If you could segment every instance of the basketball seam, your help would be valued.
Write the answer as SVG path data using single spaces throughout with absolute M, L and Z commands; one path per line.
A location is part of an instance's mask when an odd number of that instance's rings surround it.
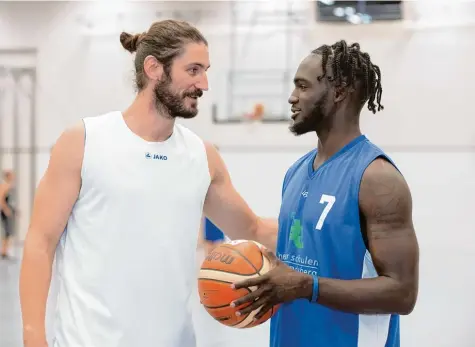
M 210 268 L 202 267 L 201 270 L 205 270 L 212 271 L 221 272 L 231 274 L 239 275 L 244 276 L 249 276 L 257 274 L 255 273 L 245 274 L 237 272 L 228 271 L 214 268 Z M 257 273 L 260 275 L 260 274 L 258 271 Z
M 269 269 L 268 271 L 272 270 L 273 267 L 272 266 L 273 264 L 271 260 L 267 255 L 262 252 L 261 251 L 262 256 L 266 258 L 268 263 L 269 263 Z M 264 261 L 263 259 L 263 263 L 264 265 Z
M 201 304 L 205 307 L 211 309 L 223 308 L 224 307 L 231 306 L 228 304 L 216 306 L 209 306 L 202 303 Z M 252 292 L 247 288 L 243 288 L 241 289 L 246 289 L 248 292 L 248 294 Z
M 258 274 L 261 275 L 260 270 L 261 272 L 264 267 L 264 257 L 267 258 L 270 264 L 270 259 L 266 256 L 259 245 L 261 245 L 255 241 L 252 241 L 258 248 L 261 254 L 261 266 L 259 270 L 258 269 Z
M 242 323 L 250 314 L 251 313 L 246 314 L 248 315 L 240 316 L 241 319 L 240 319 L 236 322 L 232 324 L 225 324 L 229 326 L 229 327 L 233 327 Z M 219 321 L 219 318 L 221 318 L 224 316 L 218 316 L 220 317 L 215 317 L 215 319 Z
M 203 278 L 198 278 L 198 280 L 212 281 L 213 282 L 224 283 L 231 284 L 232 282 L 215 279 Z M 213 309 L 216 308 L 222 308 L 230 305 L 228 304 L 216 306 L 210 306 L 206 305 L 201 302 L 201 303 L 204 307 Z M 252 291 L 248 288 L 241 288 L 249 292 L 250 294 Z
M 239 321 L 229 326 L 233 327 L 241 323 L 247 318 L 249 314 L 245 315 L 247 316 L 242 316 L 242 319 Z
M 255 321 L 251 321 L 250 323 L 243 327 L 243 328 L 247 328 L 253 324 L 255 323 Z M 272 317 L 274 313 L 274 306 L 273 306 L 270 311 L 271 311 L 271 313 L 270 317 Z
M 233 324 L 226 324 L 227 326 L 232 327 L 233 327 L 241 323 L 246 319 L 249 314 L 245 316 L 242 316 L 242 319 L 241 319 Z M 218 319 L 224 317 L 222 316 L 218 316 L 220 317 L 215 317 L 216 320 L 221 321 Z
M 264 268 L 264 257 L 265 257 L 263 252 L 261 251 L 263 250 L 260 250 L 261 256 L 261 264 L 262 264 L 260 269 L 258 271 L 259 275 L 261 275 L 260 271 Z
M 228 304 L 217 306 L 210 306 L 202 304 L 205 308 L 212 309 L 217 309 L 227 307 L 230 305 Z
M 200 277 L 199 276 L 198 280 L 206 280 L 214 282 L 225 283 L 232 284 L 233 282 L 221 280 L 219 279 Z M 216 271 L 215 269 L 214 271 Z
M 229 247 L 225 245 L 221 245 L 221 247 L 229 249 L 235 252 L 241 256 L 248 264 L 252 266 L 252 267 L 256 272 L 256 273 L 260 275 L 259 271 L 249 259 L 243 254 L 239 251 L 231 247 Z M 259 250 L 261 254 L 262 257 L 262 250 L 261 252 L 259 248 Z

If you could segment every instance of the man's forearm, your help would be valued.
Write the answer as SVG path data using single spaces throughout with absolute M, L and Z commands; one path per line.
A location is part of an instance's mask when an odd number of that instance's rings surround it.
M 317 303 L 338 310 L 358 314 L 409 314 L 413 310 L 416 299 L 416 291 L 408 286 L 405 286 L 394 279 L 384 276 L 358 280 L 342 280 L 326 278 L 319 278 L 319 291 Z M 313 282 L 313 278 L 309 275 L 307 280 Z
M 277 219 L 265 218 L 259 218 L 257 230 L 256 235 L 256 241 L 264 245 L 270 250 L 275 251 L 276 247 L 278 230 L 278 223 Z
M 23 322 L 23 331 L 25 347 L 46 346 L 45 317 L 46 311 L 46 305 L 51 279 L 53 256 L 52 252 L 47 250 L 47 247 L 27 238 L 25 245 L 21 271 L 20 278 L 20 298 Z

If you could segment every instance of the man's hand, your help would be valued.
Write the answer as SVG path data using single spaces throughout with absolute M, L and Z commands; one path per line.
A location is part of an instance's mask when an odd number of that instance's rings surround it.
M 267 273 L 262 276 L 242 281 L 233 285 L 234 289 L 257 287 L 257 289 L 247 295 L 242 297 L 231 303 L 231 307 L 238 307 L 247 303 L 253 303 L 237 312 L 238 315 L 245 315 L 263 306 L 254 318 L 257 320 L 264 316 L 271 308 L 277 305 L 303 298 L 310 298 L 312 294 L 313 284 L 313 279 L 311 276 L 295 271 L 281 261 L 270 251 L 262 250 L 270 260 L 273 268 Z

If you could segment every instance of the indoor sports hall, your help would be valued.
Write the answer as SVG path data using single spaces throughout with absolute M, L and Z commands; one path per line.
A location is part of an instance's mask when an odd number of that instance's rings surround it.
M 36 189 L 47 168 L 53 146 L 63 131 L 83 118 L 126 109 L 136 96 L 134 58 L 119 43 L 120 32 L 143 33 L 155 22 L 170 19 L 185 21 L 200 29 L 208 43 L 210 67 L 206 72 L 209 88 L 198 101 L 199 111 L 195 118 L 176 120 L 218 148 L 236 189 L 257 215 L 277 219 L 281 206 L 284 178 L 289 167 L 305 154 L 317 147 L 318 139 L 314 132 L 296 137 L 290 130 L 292 112 L 289 98 L 294 90 L 294 76 L 303 59 L 319 46 L 345 40 L 349 44 L 358 43 L 380 69 L 383 110 L 374 114 L 364 107 L 360 119 L 362 133 L 391 157 L 409 185 L 412 197 L 412 216 L 419 247 L 419 280 L 417 301 L 412 312 L 400 316 L 400 347 L 475 347 L 474 310 L 475 225 L 473 216 L 475 205 L 475 124 L 473 100 L 475 93 L 475 2 L 456 0 L 381 1 L 283 0 L 221 1 L 0 1 L 0 168 L 1 174 L 0 207 L 16 211 L 7 219 L 14 224 L 0 224 L 2 238 L 2 256 L 0 260 L 0 347 L 24 347 L 19 282 L 25 239 L 28 232 Z M 196 344 L 181 347 L 270 347 L 270 321 L 250 329 L 239 329 L 226 326 L 213 319 L 201 305 L 197 291 L 198 269 L 208 250 L 201 239 L 202 231 L 195 230 L 200 235 L 196 255 L 196 279 L 193 283 L 192 318 Z M 54 342 L 54 322 L 59 280 L 53 272 L 46 313 L 46 333 L 50 347 L 65 347 Z M 123 154 L 112 151 L 106 161 L 120 161 Z M 133 347 L 128 345 L 109 345 L 65 346 L 70 347 Z M 357 347 L 386 347 L 385 343 Z M 140 317 L 129 317 L 136 324 Z M 14 184 L 9 186 L 9 178 L 14 177 Z M 160 215 L 157 211 L 156 220 L 160 225 Z

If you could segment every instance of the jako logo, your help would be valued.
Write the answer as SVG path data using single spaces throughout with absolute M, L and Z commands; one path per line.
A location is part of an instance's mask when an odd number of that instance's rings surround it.
M 147 159 L 162 160 L 166 160 L 168 159 L 166 155 L 154 154 L 152 154 L 148 152 L 145 154 L 145 158 Z

